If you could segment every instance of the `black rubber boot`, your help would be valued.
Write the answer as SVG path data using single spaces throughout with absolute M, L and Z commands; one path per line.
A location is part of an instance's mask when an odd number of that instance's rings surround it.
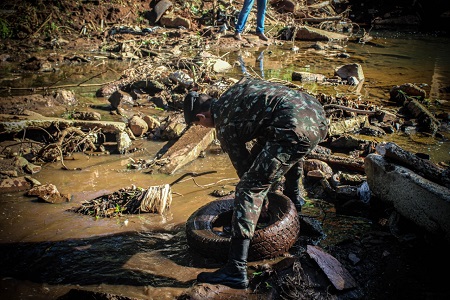
M 300 213 L 303 205 L 305 204 L 305 200 L 300 196 L 300 192 L 298 188 L 297 190 L 292 190 L 289 192 L 284 192 L 284 195 L 291 199 L 291 200 L 294 204 L 296 208 L 298 213 Z
M 202 272 L 197 277 L 197 282 L 224 285 L 237 289 L 246 289 L 248 285 L 247 270 L 247 261 L 248 251 L 250 243 L 250 239 L 236 239 L 232 238 L 231 243 L 228 261 L 223 267 L 213 272 Z
M 289 198 L 294 204 L 296 208 L 298 213 L 300 213 L 301 209 L 305 202 L 301 195 L 300 186 L 301 178 L 303 174 L 303 160 L 294 165 L 285 175 L 285 180 L 283 194 Z

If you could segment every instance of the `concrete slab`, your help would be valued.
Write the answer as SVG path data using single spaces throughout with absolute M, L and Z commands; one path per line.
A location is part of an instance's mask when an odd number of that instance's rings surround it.
M 207 128 L 195 125 L 189 128 L 179 139 L 175 144 L 171 146 L 167 152 L 159 160 L 165 162 L 163 166 L 158 171 L 165 174 L 172 174 L 187 164 L 198 158 L 201 152 L 205 150 L 212 142 L 215 138 L 215 128 Z
M 404 217 L 433 234 L 442 235 L 449 244 L 450 242 L 450 189 L 426 179 L 406 168 L 386 161 L 383 156 L 376 154 L 369 154 L 365 159 L 365 170 L 368 182 L 371 192 L 381 200 L 392 204 L 397 211 Z

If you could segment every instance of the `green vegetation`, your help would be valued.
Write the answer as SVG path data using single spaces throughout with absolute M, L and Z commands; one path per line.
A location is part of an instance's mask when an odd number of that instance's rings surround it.
M 12 36 L 12 30 L 11 30 L 9 25 L 7 21 L 3 19 L 0 18 L 0 30 L 1 38 L 6 39 L 4 38 L 8 38 Z

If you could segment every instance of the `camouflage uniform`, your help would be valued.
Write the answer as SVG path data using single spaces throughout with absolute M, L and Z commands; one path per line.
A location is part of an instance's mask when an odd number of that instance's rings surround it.
M 231 87 L 218 99 L 214 99 L 211 105 L 211 110 L 218 138 L 224 151 L 228 153 L 231 161 L 240 179 L 236 189 L 232 226 L 233 238 L 252 238 L 261 210 L 264 200 L 271 186 L 280 179 L 321 141 L 325 138 L 327 131 L 327 120 L 322 106 L 315 98 L 307 94 L 296 91 L 285 86 L 261 80 L 244 78 Z M 256 139 L 257 145 L 251 151 L 246 147 L 246 143 Z

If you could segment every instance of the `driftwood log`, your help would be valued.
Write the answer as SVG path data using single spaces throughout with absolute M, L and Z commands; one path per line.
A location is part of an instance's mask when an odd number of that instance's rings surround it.
M 419 123 L 423 126 L 425 131 L 432 133 L 433 135 L 439 130 L 440 123 L 429 110 L 416 99 L 411 99 L 403 104 L 413 117 L 417 119 Z
M 311 153 L 307 155 L 308 160 L 309 159 L 317 159 L 325 162 L 332 166 L 345 168 L 346 169 L 360 172 L 364 172 L 364 159 L 362 158 L 355 158 L 335 155 L 327 154 Z
M 444 186 L 450 189 L 450 179 L 444 169 L 438 166 L 429 160 L 423 159 L 414 154 L 403 149 L 399 146 L 392 142 L 388 142 L 388 143 L 377 146 L 377 152 L 382 155 L 388 160 L 394 161 L 416 172 L 420 175 L 428 179 Z

